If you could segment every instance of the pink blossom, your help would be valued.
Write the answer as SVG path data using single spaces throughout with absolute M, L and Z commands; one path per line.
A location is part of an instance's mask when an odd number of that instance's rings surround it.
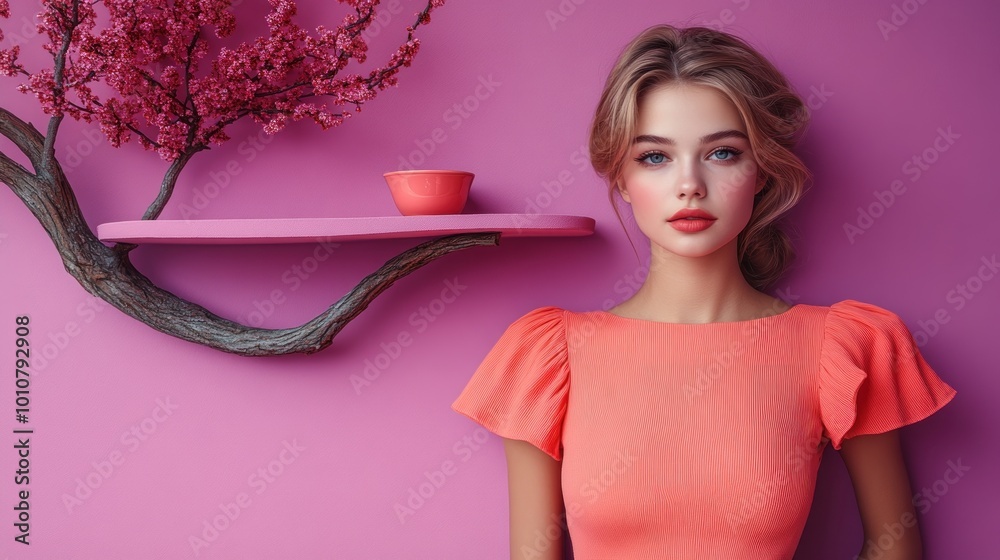
M 19 46 L 15 46 L 8 50 L 4 50 L 0 49 L 0 75 L 13 76 L 19 73 L 19 65 L 15 62 L 19 53 Z M 2 40 L 2 34 L 0 34 L 0 40 Z
M 224 41 L 237 27 L 231 0 L 164 0 L 154 3 L 143 0 L 43 0 L 39 28 L 48 40 L 42 47 L 63 64 L 60 73 L 46 68 L 29 74 L 17 63 L 18 49 L 0 50 L 0 74 L 28 76 L 20 91 L 34 94 L 46 112 L 97 123 L 115 147 L 136 137 L 142 146 L 170 161 L 228 140 L 225 128 L 246 116 L 263 125 L 269 135 L 281 130 L 289 120 L 310 119 L 325 129 L 341 125 L 353 112 L 342 108 L 351 105 L 357 111 L 379 91 L 396 84 L 399 69 L 410 65 L 419 48 L 414 29 L 430 21 L 430 12 L 444 4 L 444 0 L 429 0 L 407 31 L 407 37 L 385 64 L 361 76 L 357 72 L 344 75 L 352 61 L 364 63 L 369 51 L 363 33 L 374 21 L 379 0 L 339 0 L 350 9 L 336 29 L 318 26 L 313 33 L 296 23 L 297 6 L 294 0 L 270 0 L 266 34 L 251 41 L 233 45 Z M 0 17 L 9 17 L 9 0 L 0 0 Z M 64 39 L 70 39 L 68 51 L 63 52 Z M 96 7 L 102 7 L 106 13 L 98 18 Z

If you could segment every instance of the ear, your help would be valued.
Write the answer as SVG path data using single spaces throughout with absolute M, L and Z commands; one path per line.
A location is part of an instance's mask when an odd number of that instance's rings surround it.
M 758 173 L 757 181 L 755 188 L 755 195 L 760 194 L 767 182 L 767 176 L 761 173 Z
M 625 202 L 630 204 L 631 203 L 630 198 L 625 188 L 619 185 L 620 186 L 616 186 L 617 189 Z

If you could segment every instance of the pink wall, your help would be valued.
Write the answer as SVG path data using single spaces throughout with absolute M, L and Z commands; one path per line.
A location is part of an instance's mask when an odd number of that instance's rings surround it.
M 409 157 L 417 167 L 469 169 L 477 174 L 468 212 L 522 212 L 539 203 L 543 212 L 594 216 L 598 232 L 587 238 L 516 239 L 447 256 L 399 282 L 343 331 L 329 349 L 315 356 L 255 359 L 232 356 L 162 335 L 91 298 L 65 273 L 50 240 L 9 189 L 0 189 L 1 343 L 12 353 L 15 315 L 31 314 L 32 344 L 43 353 L 32 374 L 31 547 L 13 543 L 13 381 L 3 388 L 3 556 L 27 558 L 508 558 L 506 472 L 501 441 L 448 407 L 507 324 L 533 307 L 551 304 L 582 311 L 629 296 L 628 280 L 640 267 L 596 177 L 582 159 L 587 126 L 604 78 L 621 46 L 652 22 L 710 23 L 742 35 L 772 58 L 814 108 L 814 122 L 800 152 L 816 175 L 815 187 L 791 217 L 800 260 L 780 285 L 780 295 L 820 306 L 851 297 L 895 310 L 922 339 L 922 353 L 960 396 L 935 417 L 902 431 L 915 492 L 926 488 L 934 502 L 921 517 L 929 559 L 981 557 L 998 546 L 995 507 L 998 491 L 996 331 L 1000 278 L 975 275 L 998 251 L 996 156 L 996 3 L 984 2 L 857 1 L 845 3 L 742 0 L 452 2 L 434 15 L 415 64 L 402 73 L 399 88 L 387 91 L 345 126 L 325 133 L 310 125 L 293 126 L 267 145 L 248 142 L 259 130 L 250 123 L 232 130 L 233 142 L 198 157 L 187 169 L 163 218 L 356 216 L 396 214 L 381 175 Z M 139 268 L 161 285 L 226 316 L 277 327 L 298 325 L 340 297 L 355 282 L 415 240 L 348 242 L 337 246 L 143 246 L 134 252 Z M 85 125 L 67 122 L 57 145 L 90 224 L 138 218 L 154 195 L 165 165 L 154 155 L 131 145 L 117 152 Z M 845 559 L 860 550 L 861 529 L 847 472 L 836 453 L 828 450 L 798 558 Z M 844 232 L 897 181 L 906 187 L 853 241 Z M 0 105 L 41 122 L 34 104 L 8 79 L 0 83 Z M 196 554 L 189 540 L 227 508 L 240 515 Z M 435 471 L 446 469 L 432 495 L 403 518 L 396 511 Z M 35 50 L 42 41 L 20 31 L 33 15 L 23 2 L 3 28 Z M 351 382 L 371 363 L 388 364 L 370 384 L 357 391 Z M 408 1 L 388 25 L 396 39 L 419 2 Z M 944 482 L 950 463 L 959 461 L 971 469 L 954 484 Z M 461 285 L 452 303 L 435 303 L 450 283 Z M 306 17 L 320 12 L 324 2 L 302 0 Z M 89 482 L 78 504 L 67 507 L 63 501 Z M 404 332 L 415 342 L 397 350 L 392 343 Z M 898 28 L 883 35 L 878 22 L 894 18 Z M 931 319 L 943 308 L 950 321 L 936 326 Z M 263 2 L 246 0 L 241 11 L 258 10 Z M 938 140 L 941 130 L 954 133 L 954 144 Z

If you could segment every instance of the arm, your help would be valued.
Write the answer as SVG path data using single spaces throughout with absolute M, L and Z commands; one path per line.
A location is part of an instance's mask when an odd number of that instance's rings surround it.
M 557 461 L 530 443 L 520 440 L 503 438 L 507 458 L 510 510 L 510 560 L 533 558 L 544 560 L 559 560 L 563 559 L 562 523 L 558 521 L 564 512 L 564 507 L 561 486 L 561 461 Z M 556 540 L 550 537 L 557 533 L 561 535 Z
M 864 531 L 864 544 L 858 560 L 920 560 L 922 556 L 922 546 L 907 470 L 904 463 L 897 429 L 886 433 L 853 437 L 844 440 L 840 452 L 849 472 L 855 491 Z

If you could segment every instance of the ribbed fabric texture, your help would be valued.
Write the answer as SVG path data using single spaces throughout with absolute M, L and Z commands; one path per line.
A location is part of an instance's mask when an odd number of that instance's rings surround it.
M 600 311 L 579 313 L 548 306 L 530 311 L 508 326 L 451 407 L 502 437 L 527 441 L 562 462 L 562 491 L 576 560 L 725 558 L 792 559 L 808 515 L 823 449 L 829 441 L 838 450 L 844 438 L 888 431 L 925 418 L 949 402 L 956 393 L 926 364 L 903 321 L 890 311 L 864 302 L 845 300 L 828 307 L 799 304 L 781 314 L 747 321 L 701 324 L 678 324 L 627 318 Z

